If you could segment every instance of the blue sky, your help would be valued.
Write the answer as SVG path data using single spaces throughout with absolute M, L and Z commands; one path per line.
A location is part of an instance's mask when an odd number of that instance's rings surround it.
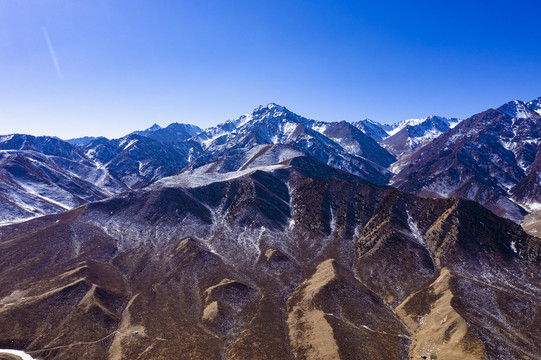
M 385 123 L 431 115 L 466 117 L 514 99 L 529 100 L 541 96 L 541 53 L 539 20 L 541 1 L 460 1 L 446 2 L 424 1 L 365 1 L 273 0 L 169 1 L 115 0 L 0 0 L 0 134 L 18 132 L 67 138 L 88 135 L 118 137 L 137 129 L 144 129 L 155 123 L 165 126 L 172 122 L 185 122 L 207 127 L 248 112 L 260 104 L 276 102 L 303 116 L 325 121 L 372 119 Z

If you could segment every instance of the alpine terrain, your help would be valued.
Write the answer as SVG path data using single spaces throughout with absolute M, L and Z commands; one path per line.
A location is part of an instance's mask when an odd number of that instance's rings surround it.
M 85 138 L 68 140 L 15 134 L 0 137 L 0 215 L 4 225 L 0 227 L 0 359 L 3 349 L 19 350 L 36 359 L 424 359 L 541 359 L 541 239 L 535 236 L 540 194 L 540 99 L 529 102 L 514 101 L 461 121 L 434 116 L 386 126 L 372 121 L 326 123 L 304 118 L 277 104 L 264 105 L 240 117 L 203 130 L 188 124 L 155 125 L 117 139 Z
M 455 196 L 468 198 L 479 202 L 498 214 L 520 222 L 528 211 L 541 209 L 540 185 L 538 168 L 541 159 L 539 135 L 541 131 L 541 117 L 539 109 L 540 98 L 528 103 L 520 101 L 512 101 L 496 109 L 491 109 L 463 121 L 431 142 L 415 150 L 393 165 L 393 170 L 398 173 L 392 178 L 392 184 L 401 189 L 423 195 L 444 197 Z

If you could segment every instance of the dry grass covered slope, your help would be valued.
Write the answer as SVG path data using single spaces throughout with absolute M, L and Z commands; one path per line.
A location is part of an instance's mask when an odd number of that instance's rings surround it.
M 524 233 L 518 225 L 498 217 L 473 202 L 453 199 L 422 199 L 391 189 L 376 187 L 326 168 L 323 164 L 298 159 L 270 171 L 254 171 L 243 176 L 196 187 L 157 187 L 134 191 L 61 214 L 0 228 L 0 348 L 19 348 L 41 359 L 278 359 L 362 359 L 371 358 L 404 359 L 433 355 L 439 358 L 541 358 L 540 241 Z

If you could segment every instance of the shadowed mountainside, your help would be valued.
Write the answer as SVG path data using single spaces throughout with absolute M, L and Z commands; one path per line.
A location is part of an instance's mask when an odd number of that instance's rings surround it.
M 190 359 L 219 358 L 242 359 L 417 358 L 422 354 L 448 359 L 541 358 L 540 241 L 524 233 L 518 225 L 496 216 L 473 202 L 455 199 L 423 199 L 392 189 L 378 187 L 307 157 L 291 157 L 271 169 L 256 166 L 238 174 L 223 173 L 223 178 L 209 180 L 204 173 L 191 173 L 193 185 L 187 184 L 181 174 L 144 189 L 131 191 L 110 199 L 89 204 L 74 210 L 0 228 L 0 348 L 16 347 L 43 359 L 163 359 L 167 358 Z
M 436 196 L 441 197 L 458 196 L 474 200 L 502 216 L 521 222 L 526 212 L 518 203 L 526 207 L 536 208 L 540 206 L 537 195 L 540 191 L 537 179 L 539 166 L 539 134 L 541 130 L 541 116 L 532 110 L 523 102 L 515 101 L 504 105 L 497 109 L 491 109 L 463 121 L 428 144 L 403 157 L 392 166 L 397 173 L 391 181 L 392 185 L 406 191 L 425 196 Z

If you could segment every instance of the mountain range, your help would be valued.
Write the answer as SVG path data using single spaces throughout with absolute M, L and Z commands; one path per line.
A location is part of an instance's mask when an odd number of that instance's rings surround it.
M 421 359 L 541 359 L 541 244 L 536 217 L 541 209 L 539 133 L 541 125 L 541 97 L 530 102 L 514 101 L 462 120 L 434 116 L 385 126 L 370 120 L 328 123 L 307 119 L 273 103 L 208 129 L 180 123 L 133 132 L 119 139 L 85 138 L 68 140 L 15 134 L 0 137 L 0 217 L 0 287 L 0 348 L 20 349 L 38 359 L 294 359 Z
M 534 109 L 539 100 L 528 103 L 513 101 L 495 109 L 491 109 L 471 117 L 427 144 L 410 153 L 393 165 L 396 173 L 392 181 L 393 185 L 406 191 L 424 195 L 442 197 L 457 196 L 472 199 L 486 206 L 498 214 L 520 222 L 525 213 L 524 208 L 535 211 L 541 204 L 538 176 L 539 153 L 540 116 Z

